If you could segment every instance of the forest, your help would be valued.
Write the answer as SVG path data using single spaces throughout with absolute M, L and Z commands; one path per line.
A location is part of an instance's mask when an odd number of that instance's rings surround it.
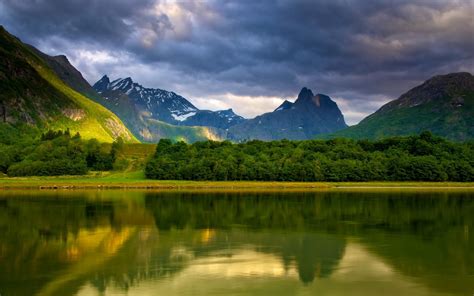
M 474 142 L 459 143 L 451 142 L 427 132 L 418 135 L 403 137 L 393 137 L 375 141 L 342 139 L 292 141 L 284 140 L 267 142 L 255 140 L 237 144 L 226 141 L 222 142 L 209 141 L 190 144 L 163 139 L 159 141 L 155 153 L 145 166 L 145 176 L 150 179 L 174 180 L 237 180 L 272 181 L 328 181 L 332 182 L 347 181 L 455 181 L 466 182 L 474 180 Z
M 115 162 L 117 154 L 123 147 L 123 140 L 119 137 L 107 150 L 98 140 L 94 139 L 86 141 L 82 139 L 79 133 L 72 135 L 69 130 L 63 131 L 51 131 L 41 134 L 40 138 L 26 137 L 19 137 L 16 142 L 5 143 L 0 143 L 0 173 L 6 174 L 11 177 L 18 176 L 48 176 L 71 175 L 85 175 L 89 170 L 100 171 L 105 171 L 112 170 Z
M 467 182 L 474 181 L 474 142 L 451 142 L 426 131 L 418 135 L 403 137 L 393 137 L 375 141 L 343 139 L 291 141 L 285 140 L 267 142 L 255 140 L 241 143 L 206 141 L 190 144 L 163 139 L 157 144 L 155 153 L 146 161 L 145 176 L 149 179 L 169 180 L 250 181 L 326 181 L 330 182 L 355 181 L 450 181 Z M 91 171 L 121 170 L 118 158 L 125 145 L 120 137 L 111 145 L 105 145 L 94 139 L 84 141 L 78 133 L 73 135 L 67 131 L 49 131 L 35 137 L 20 137 L 14 141 L 0 143 L 0 174 L 11 176 L 39 176 L 84 175 Z

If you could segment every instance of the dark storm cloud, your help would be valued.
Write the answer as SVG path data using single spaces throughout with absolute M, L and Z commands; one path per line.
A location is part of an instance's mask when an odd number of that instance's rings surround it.
M 89 79 L 101 72 L 131 75 L 137 80 L 156 86 L 182 91 L 192 99 L 211 97 L 241 96 L 294 97 L 302 85 L 339 98 L 344 112 L 353 114 L 352 122 L 358 121 L 362 115 L 373 111 L 384 101 L 398 97 L 402 92 L 433 75 L 457 71 L 474 71 L 474 9 L 472 0 L 455 0 L 341 1 L 280 1 L 161 1 L 151 0 L 129 1 L 102 1 L 94 0 L 44 1 L 0 0 L 1 20 L 13 33 L 45 50 L 62 51 L 70 54 Z M 101 62 L 100 56 L 112 56 L 105 62 Z M 91 57 L 89 64 L 83 63 L 84 57 Z
M 33 40 L 59 36 L 72 42 L 76 41 L 83 42 L 98 42 L 108 44 L 117 45 L 127 39 L 134 30 L 133 26 L 137 21 L 144 26 L 149 22 L 153 26 L 153 20 L 149 19 L 142 20 L 144 10 L 153 4 L 153 0 L 136 0 L 132 1 L 124 0 L 105 1 L 85 0 L 1 0 L 5 12 L 5 21 L 12 26 L 11 30 L 16 31 L 22 38 Z M 155 22 L 159 21 L 158 17 Z

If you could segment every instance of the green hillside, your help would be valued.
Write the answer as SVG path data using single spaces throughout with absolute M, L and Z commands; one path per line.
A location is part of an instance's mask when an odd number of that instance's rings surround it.
M 465 140 L 474 138 L 474 132 L 470 116 L 474 116 L 474 94 L 465 95 L 466 101 L 465 108 L 457 112 L 453 112 L 448 108 L 444 109 L 433 103 L 417 106 L 411 108 L 394 110 L 386 114 L 374 114 L 365 119 L 359 124 L 335 134 L 339 136 L 353 138 L 365 138 L 374 139 L 392 136 L 417 134 L 423 131 L 428 130 L 437 135 L 443 136 L 452 140 Z M 435 113 L 432 111 L 439 108 L 439 111 Z
M 223 130 L 199 126 L 195 127 L 191 126 L 178 126 L 166 123 L 156 120 L 152 120 L 139 111 L 133 100 L 125 93 L 118 91 L 107 92 L 103 97 L 93 89 L 83 77 L 81 73 L 71 65 L 66 56 L 50 56 L 42 53 L 33 47 L 29 47 L 35 53 L 43 59 L 60 79 L 69 87 L 95 102 L 100 104 L 118 116 L 134 136 L 141 141 L 145 142 L 156 143 L 159 139 L 166 138 L 178 141 L 193 142 L 211 139 L 216 140 L 223 138 Z M 109 99 L 111 97 L 117 98 L 115 100 Z
M 410 135 L 417 134 L 423 131 L 430 131 L 434 134 L 456 141 L 462 141 L 474 139 L 474 77 L 468 73 L 454 73 L 434 77 L 403 95 L 398 99 L 388 103 L 373 114 L 362 120 L 359 124 L 333 134 L 331 137 L 345 137 L 359 139 L 377 139 L 392 136 Z
M 198 126 L 178 126 L 169 124 L 158 120 L 148 119 L 147 121 L 149 129 L 151 133 L 150 138 L 155 142 L 162 138 L 170 139 L 176 141 L 183 141 L 189 143 L 200 141 L 214 140 L 215 141 L 223 140 L 224 138 L 217 130 L 210 127 Z
M 32 133 L 39 132 L 49 129 L 70 129 L 72 133 L 79 132 L 85 139 L 96 138 L 100 141 L 109 142 L 120 136 L 127 142 L 138 142 L 130 131 L 126 128 L 118 117 L 104 107 L 67 86 L 53 71 L 48 65 L 25 44 L 15 37 L 9 34 L 4 28 L 0 26 L 0 134 L 10 134 L 21 129 L 31 130 Z

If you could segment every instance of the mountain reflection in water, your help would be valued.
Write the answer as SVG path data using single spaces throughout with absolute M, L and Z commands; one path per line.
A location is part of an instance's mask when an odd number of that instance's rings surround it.
M 473 229 L 474 197 L 471 192 L 400 191 L 396 192 L 247 192 L 218 193 L 194 192 L 92 191 L 18 192 L 0 192 L 0 295 L 148 295 L 237 294 L 278 295 L 299 294 L 346 295 L 406 294 L 415 295 L 468 295 L 474 291 L 474 256 Z

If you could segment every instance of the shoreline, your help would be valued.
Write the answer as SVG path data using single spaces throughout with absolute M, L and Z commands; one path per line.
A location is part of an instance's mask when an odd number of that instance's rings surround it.
M 378 181 L 370 182 L 296 182 L 264 181 L 181 181 L 159 180 L 147 180 L 143 178 L 117 175 L 103 176 L 70 176 L 54 177 L 0 178 L 0 190 L 28 189 L 33 190 L 56 190 L 60 189 L 67 190 L 96 189 L 130 189 L 153 190 L 245 190 L 315 190 L 334 189 L 345 190 L 368 189 L 426 189 L 449 190 L 455 189 L 470 190 L 474 190 L 474 182 L 382 182 Z

